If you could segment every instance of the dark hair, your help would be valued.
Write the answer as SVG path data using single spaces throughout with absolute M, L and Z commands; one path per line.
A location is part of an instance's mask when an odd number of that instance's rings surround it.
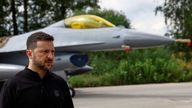
M 54 41 L 54 37 L 46 33 L 39 31 L 41 32 L 36 32 L 32 34 L 28 37 L 26 45 L 27 45 L 27 49 L 35 49 L 37 46 L 37 41 Z

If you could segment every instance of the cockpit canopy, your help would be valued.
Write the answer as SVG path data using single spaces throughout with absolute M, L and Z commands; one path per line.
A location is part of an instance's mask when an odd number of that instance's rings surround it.
M 108 21 L 100 17 L 93 15 L 80 15 L 76 16 L 70 17 L 64 20 L 65 27 L 70 28 L 81 29 L 94 28 L 98 28 L 111 27 L 115 27 L 115 25 Z

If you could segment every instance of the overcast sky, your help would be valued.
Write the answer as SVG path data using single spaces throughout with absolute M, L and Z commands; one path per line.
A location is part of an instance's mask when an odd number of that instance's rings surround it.
M 155 7 L 164 3 L 164 0 L 98 0 L 100 1 L 99 3 L 101 7 L 101 8 L 117 10 L 118 11 L 122 11 L 131 22 L 132 28 L 134 28 L 137 30 L 145 32 L 157 34 L 162 35 L 164 35 L 166 31 L 166 27 L 164 22 L 164 18 L 162 14 L 160 13 L 159 12 L 156 16 L 155 13 Z

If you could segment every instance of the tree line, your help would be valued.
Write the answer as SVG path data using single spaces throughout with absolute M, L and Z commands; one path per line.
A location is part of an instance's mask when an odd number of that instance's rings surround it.
M 192 1 L 190 0 L 165 0 L 164 4 L 160 6 L 156 7 L 156 14 L 157 12 L 161 12 L 164 14 L 165 22 L 167 26 L 168 31 L 167 35 L 170 36 L 174 37 L 178 39 L 178 38 L 185 39 L 190 39 L 192 40 L 192 5 Z M 187 45 L 181 44 L 177 44 L 173 46 L 170 48 L 175 50 L 175 52 L 184 52 L 184 57 L 187 61 L 191 60 L 192 56 L 191 52 L 192 48 L 192 47 L 188 47 Z
M 23 33 L 44 27 L 55 22 L 63 19 L 72 14 L 76 10 L 80 10 L 84 11 L 88 8 L 100 8 L 98 4 L 98 0 L 4 0 L 0 2 L 0 36 L 9 35 L 15 35 Z

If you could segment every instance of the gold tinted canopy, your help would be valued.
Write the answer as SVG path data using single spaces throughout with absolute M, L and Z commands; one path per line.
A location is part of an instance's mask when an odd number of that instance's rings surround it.
M 110 27 L 114 27 L 115 25 L 108 21 L 100 17 L 93 15 L 80 15 L 76 16 L 70 17 L 64 20 L 64 23 L 67 28 L 83 29 L 92 28 L 97 28 Z

